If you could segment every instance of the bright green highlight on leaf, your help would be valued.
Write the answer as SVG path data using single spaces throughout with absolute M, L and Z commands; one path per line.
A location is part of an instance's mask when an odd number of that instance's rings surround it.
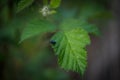
M 34 18 L 36 19 L 32 19 L 31 21 L 27 23 L 25 28 L 22 33 L 20 42 L 22 42 L 24 40 L 37 35 L 40 34 L 46 33 L 49 32 L 54 31 L 56 26 L 49 22 L 49 21 L 38 19 L 40 18 Z
M 51 10 L 49 14 L 55 14 L 57 12 L 55 10 Z
M 35 0 L 22 0 L 18 3 L 17 7 L 17 11 L 15 12 L 20 12 L 21 11 L 25 8 L 31 5 L 34 1 Z
M 86 52 L 87 53 L 85 48 L 86 46 L 86 45 L 90 44 L 90 39 L 88 34 L 87 31 L 83 30 L 85 29 L 79 28 L 75 28 L 77 29 L 73 29 L 68 31 L 63 31 L 59 32 L 52 37 L 52 40 L 56 41 L 56 44 L 51 46 L 54 48 L 54 52 L 55 51 L 59 58 L 58 63 L 59 61 L 59 65 L 63 68 L 67 70 L 71 70 L 79 72 L 82 74 L 84 74 L 87 64 L 87 56 Z
M 59 7 L 59 6 L 61 2 L 61 0 L 51 0 L 50 2 L 50 6 L 51 8 L 55 8 Z
M 95 24 L 91 24 L 84 20 L 79 19 L 75 19 L 71 18 L 73 19 L 64 19 L 60 26 L 61 29 L 64 30 L 70 30 L 76 28 L 83 28 L 84 29 L 89 33 L 96 35 L 100 35 L 100 31 L 99 30 Z

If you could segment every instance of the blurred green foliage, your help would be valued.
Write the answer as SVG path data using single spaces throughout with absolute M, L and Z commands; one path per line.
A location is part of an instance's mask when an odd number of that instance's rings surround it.
M 35 0 L 20 0 L 20 1 L 17 5 L 17 10 L 16 11 L 17 13 L 24 9 L 25 8 L 30 6 L 34 1 Z
M 75 28 L 81 28 L 85 30 L 82 32 L 89 33 L 95 35 L 100 35 L 100 32 L 98 28 L 97 23 L 101 23 L 100 22 L 96 22 L 97 20 L 106 18 L 106 14 L 109 17 L 110 14 L 103 3 L 107 4 L 107 1 L 93 0 L 89 1 L 89 0 L 59 0 L 57 1 L 61 1 L 61 5 L 59 2 L 55 2 L 58 0 L 51 0 L 51 2 L 50 2 L 46 0 L 15 0 L 10 2 L 9 0 L 1 0 L 0 2 L 1 10 L 0 17 L 1 21 L 0 40 L 0 47 L 2 47 L 0 50 L 0 61 L 6 61 L 6 69 L 4 76 L 5 76 L 5 80 L 12 80 L 16 79 L 21 80 L 73 80 L 72 76 L 71 75 L 72 72 L 67 72 L 58 67 L 57 61 L 56 57 L 61 58 L 58 56 L 54 56 L 53 51 L 51 48 L 50 44 L 50 40 L 53 35 L 57 32 L 62 31 L 70 31 Z M 56 14 L 50 15 L 46 16 L 48 17 L 43 17 L 40 11 L 44 5 L 49 4 L 49 2 L 51 7 L 48 9 L 52 10 L 56 10 Z M 76 34 L 72 33 L 73 37 L 75 37 L 79 34 Z M 68 37 L 74 41 L 71 43 L 75 43 L 74 38 L 73 38 Z M 20 45 L 19 43 L 20 39 L 22 41 Z M 84 33 L 79 33 L 81 34 L 79 35 L 84 35 Z M 84 62 L 83 67 L 86 64 L 86 62 Z M 72 67 L 70 66 L 62 66 L 65 67 Z M 81 71 L 82 75 L 83 73 L 85 69 L 84 70 L 83 68 L 83 72 Z M 85 54 L 82 55 L 87 55 L 85 50 Z M 87 40 L 84 40 L 89 42 L 88 38 Z M 79 44 L 83 44 L 84 43 L 82 42 Z M 58 9 L 53 9 L 53 8 L 57 8 Z M 64 46 L 64 43 L 60 44 L 62 45 L 63 44 Z M 75 48 L 77 49 L 76 51 L 80 49 Z M 82 47 L 82 49 L 84 48 L 86 47 Z M 70 50 L 66 50 L 67 52 Z M 83 38 L 86 39 L 87 37 Z M 85 46 L 87 43 L 84 44 Z M 62 47 L 65 48 L 65 46 Z M 59 44 L 61 43 L 56 43 Z M 76 68 L 75 66 L 74 69 Z

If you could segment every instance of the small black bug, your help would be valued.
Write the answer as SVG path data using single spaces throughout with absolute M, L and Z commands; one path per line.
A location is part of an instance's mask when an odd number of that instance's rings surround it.
M 49 42 L 53 45 L 57 44 L 56 43 L 56 41 L 52 40 Z

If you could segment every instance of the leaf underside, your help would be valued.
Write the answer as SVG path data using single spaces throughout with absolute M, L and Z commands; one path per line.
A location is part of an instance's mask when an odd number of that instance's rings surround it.
M 39 35 L 42 34 L 49 32 L 51 32 L 55 30 L 56 26 L 46 20 L 42 20 L 38 18 L 34 18 L 36 19 L 33 19 L 26 24 L 25 27 L 25 28 L 22 33 L 20 43 L 24 40 L 25 40 L 31 37 L 35 36 L 39 34 Z
M 87 53 L 85 48 L 86 46 L 86 45 L 90 44 L 90 39 L 87 32 L 84 29 L 78 28 L 76 29 L 75 29 L 68 31 L 62 31 L 56 34 L 52 37 L 52 40 L 56 41 L 56 44 L 51 47 L 53 47 L 55 52 L 56 52 L 56 56 L 57 54 L 59 58 L 58 61 L 60 66 L 66 70 L 70 70 L 80 72 L 82 74 L 84 74 L 85 68 L 86 70 L 87 60 L 87 56 L 86 52 Z

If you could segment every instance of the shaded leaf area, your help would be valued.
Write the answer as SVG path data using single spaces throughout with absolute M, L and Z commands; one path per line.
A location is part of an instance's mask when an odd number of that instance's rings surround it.
M 69 19 L 67 19 L 63 20 L 63 21 L 60 26 L 63 30 L 70 30 L 76 28 L 82 28 L 87 31 L 87 32 L 92 34 L 95 35 L 100 35 L 100 32 L 98 28 L 95 24 L 91 24 L 84 20 L 79 19 L 75 19 L 71 18 Z
M 93 3 L 89 4 L 91 3 L 88 3 L 84 4 L 82 7 L 81 5 L 80 12 L 80 16 L 78 16 L 82 19 L 86 19 L 86 20 L 90 18 L 105 18 L 106 15 L 106 17 L 109 16 L 110 18 L 110 13 L 107 11 L 106 11 L 104 7 L 98 4 Z M 108 14 L 109 14 L 109 15 L 108 16 Z
M 17 11 L 17 13 L 21 11 L 25 8 L 30 6 L 34 1 L 35 0 L 22 0 L 18 3 L 17 8 L 16 13 Z
M 43 20 L 39 18 L 34 18 L 36 19 L 32 19 L 29 23 L 28 21 L 28 25 L 27 23 L 26 26 L 22 33 L 20 42 L 21 42 L 26 39 L 37 35 L 39 34 L 46 33 L 52 31 L 56 30 L 55 29 L 55 25 L 54 25 L 46 20 Z
M 59 57 L 58 61 L 61 67 L 65 69 L 66 70 L 71 70 L 79 72 L 83 75 L 84 72 L 86 68 L 87 64 L 87 56 L 86 52 L 87 53 L 85 48 L 86 46 L 86 45 L 90 44 L 90 39 L 87 32 L 83 29 L 79 28 L 75 28 L 77 29 L 73 29 L 68 31 L 62 31 L 53 36 L 52 40 L 56 41 L 56 43 L 57 44 L 53 45 L 54 50 L 58 56 Z

